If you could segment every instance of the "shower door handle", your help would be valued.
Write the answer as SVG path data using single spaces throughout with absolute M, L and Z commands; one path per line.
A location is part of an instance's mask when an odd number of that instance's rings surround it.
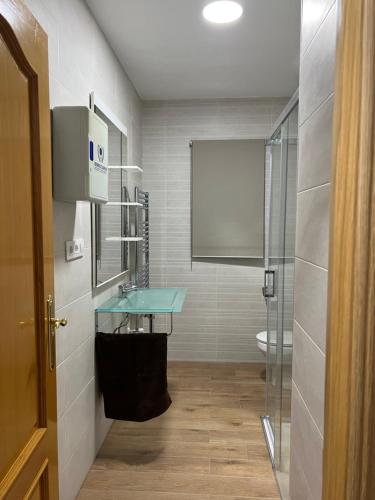
M 274 297 L 275 295 L 275 271 L 273 270 L 265 270 L 264 275 L 264 279 L 263 296 L 266 298 Z M 270 285 L 270 276 L 272 276 L 272 282 Z M 269 292 L 271 286 L 271 290 L 273 291 Z

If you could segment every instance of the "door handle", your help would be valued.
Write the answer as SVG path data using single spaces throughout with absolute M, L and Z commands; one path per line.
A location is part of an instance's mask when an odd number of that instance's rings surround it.
M 275 271 L 273 270 L 265 270 L 264 275 L 264 286 L 262 289 L 264 298 L 268 298 L 276 296 L 275 295 Z M 270 283 L 269 282 L 269 276 L 272 276 L 272 292 L 269 292 Z
M 64 318 L 60 319 L 55 318 L 51 318 L 51 320 L 50 320 L 56 331 L 60 326 L 65 327 L 68 323 L 67 319 Z
M 47 299 L 47 313 L 48 335 L 48 345 L 49 367 L 50 371 L 54 371 L 56 364 L 56 331 L 60 326 L 65 327 L 68 322 L 66 318 L 59 319 L 54 317 L 55 312 L 54 309 L 54 299 L 52 295 L 49 295 Z

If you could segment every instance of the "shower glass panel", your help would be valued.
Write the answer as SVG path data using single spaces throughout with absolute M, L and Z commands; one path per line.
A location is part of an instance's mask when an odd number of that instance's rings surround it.
M 267 286 L 267 343 L 269 344 L 271 334 L 273 338 L 273 345 L 271 349 L 267 349 L 267 413 L 271 430 L 272 445 L 271 452 L 272 458 L 274 458 L 274 443 L 280 433 L 279 424 L 280 420 L 279 416 L 280 408 L 280 365 L 278 361 L 279 356 L 277 356 L 276 339 L 278 312 L 278 295 L 277 291 L 278 285 L 279 245 L 280 233 L 280 222 L 279 218 L 280 210 L 281 182 L 282 148 L 282 129 L 279 130 L 270 142 L 270 160 L 271 164 L 270 179 L 270 193 L 269 222 L 267 263 L 266 267 L 268 275 Z
M 266 185 L 268 181 L 268 218 L 266 243 L 265 282 L 265 294 L 267 305 L 267 383 L 266 416 L 263 421 L 267 442 L 283 500 L 289 498 L 289 470 L 292 365 L 292 342 L 293 320 L 295 243 L 297 188 L 297 158 L 298 106 L 296 105 L 282 123 L 267 145 L 266 157 L 270 159 L 266 172 Z

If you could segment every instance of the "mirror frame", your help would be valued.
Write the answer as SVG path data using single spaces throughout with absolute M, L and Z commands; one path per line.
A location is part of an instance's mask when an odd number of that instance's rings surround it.
M 123 271 L 103 282 L 98 285 L 97 280 L 96 246 L 96 232 L 97 226 L 96 207 L 96 203 L 91 203 L 91 244 L 92 254 L 91 258 L 92 268 L 92 289 L 95 290 L 100 288 L 123 278 L 129 274 L 129 261 L 125 264 L 127 268 Z M 90 93 L 89 108 L 94 111 L 95 107 L 99 108 L 100 110 L 119 130 L 128 140 L 128 133 L 127 128 L 111 110 L 93 91 Z

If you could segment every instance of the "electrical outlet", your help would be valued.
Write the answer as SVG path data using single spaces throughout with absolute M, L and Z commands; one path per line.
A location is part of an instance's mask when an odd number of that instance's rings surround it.
M 84 254 L 84 240 L 82 239 L 73 239 L 75 240 L 67 241 L 65 243 L 65 251 L 66 261 L 76 260 L 74 259 L 82 258 Z

